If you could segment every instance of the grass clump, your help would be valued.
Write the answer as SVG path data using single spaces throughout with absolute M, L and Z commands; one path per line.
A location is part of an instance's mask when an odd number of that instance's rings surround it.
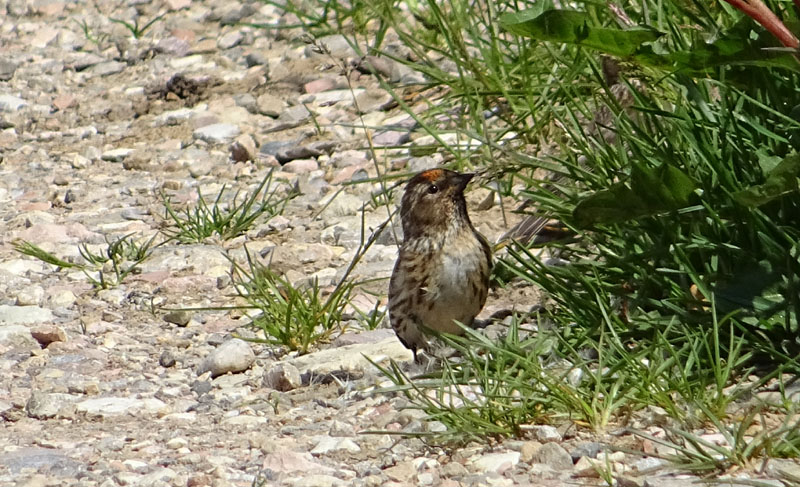
M 343 331 L 341 327 L 344 306 L 348 303 L 355 284 L 351 283 L 343 283 L 336 287 L 325 297 L 317 281 L 313 280 L 308 286 L 293 285 L 289 280 L 255 260 L 250 253 L 246 251 L 247 259 L 246 267 L 233 261 L 233 281 L 238 293 L 248 304 L 248 308 L 258 311 L 252 320 L 252 325 L 263 333 L 263 338 L 259 342 L 283 346 L 292 351 L 307 353 L 314 346 L 331 339 L 334 334 Z
M 20 241 L 13 244 L 16 251 L 60 268 L 80 270 L 85 274 L 94 287 L 101 289 L 107 289 L 119 286 L 128 275 L 136 272 L 142 262 L 148 258 L 156 246 L 155 241 L 158 236 L 157 232 L 149 239 L 142 241 L 134 238 L 134 234 L 128 234 L 112 240 L 105 236 L 106 244 L 105 248 L 98 252 L 90 250 L 88 244 L 80 244 L 78 250 L 85 263 L 75 263 L 64 260 L 28 241 Z
M 524 185 L 521 195 L 537 215 L 559 219 L 577 235 L 577 242 L 549 244 L 569 265 L 552 267 L 524 245 L 513 245 L 499 265 L 503 273 L 544 288 L 550 303 L 537 318 L 510 326 L 505 339 L 495 343 L 468 329 L 464 338 L 446 338 L 464 357 L 463 362 L 447 363 L 442 373 L 410 380 L 399 367 L 383 369 L 400 391 L 456 435 L 473 439 L 523 434 L 530 423 L 570 419 L 598 431 L 630 420 L 649 407 L 661 407 L 687 432 L 701 424 L 721 428 L 748 393 L 798 372 L 800 295 L 800 194 L 797 187 L 800 174 L 800 62 L 772 35 L 771 20 L 751 19 L 726 4 L 669 1 L 620 6 L 580 2 L 561 8 L 549 2 L 473 2 L 454 0 L 409 3 L 407 16 L 391 1 L 370 9 L 379 30 L 388 27 L 411 54 L 402 57 L 383 51 L 376 41 L 370 54 L 389 56 L 425 74 L 428 93 L 436 93 L 429 110 L 418 111 L 422 127 L 437 136 L 454 131 L 483 143 L 474 148 L 444 147 L 460 165 L 491 161 L 484 173 L 507 188 Z M 722 452 L 733 466 L 776 451 L 755 446 Z M 788 26 L 797 25 L 797 16 L 788 3 L 771 2 L 767 4 Z M 780 428 L 745 442 L 750 446 L 781 438 Z M 780 440 L 782 451 L 792 452 L 791 443 Z
M 464 337 L 444 337 L 464 358 L 444 364 L 444 371 L 410 379 L 399 366 L 382 369 L 395 385 L 387 390 L 406 394 L 414 405 L 448 427 L 449 438 L 477 439 L 524 435 L 529 424 L 569 420 L 601 432 L 614 425 L 635 424 L 649 408 L 662 408 L 674 423 L 675 442 L 694 445 L 705 468 L 718 471 L 769 456 L 797 456 L 796 439 L 785 426 L 765 427 L 763 434 L 729 428 L 746 399 L 768 385 L 783 388 L 786 378 L 798 375 L 800 295 L 800 67 L 790 36 L 777 35 L 780 26 L 798 26 L 797 14 L 789 2 L 767 2 L 763 8 L 739 11 L 742 2 L 710 4 L 669 0 L 620 5 L 592 3 L 449 1 L 394 2 L 381 0 L 366 7 L 374 29 L 369 42 L 359 42 L 360 32 L 351 30 L 353 46 L 370 46 L 367 54 L 389 57 L 425 75 L 417 102 L 430 104 L 409 114 L 441 144 L 452 132 L 481 144 L 442 146 L 456 166 L 475 166 L 506 194 L 518 186 L 531 214 L 559 220 L 575 234 L 575 240 L 549 243 L 547 250 L 569 264 L 553 267 L 524 243 L 509 245 L 496 274 L 528 282 L 545 290 L 548 302 L 538 316 L 512 322 L 499 342 L 467 329 Z M 715 450 L 694 438 L 701 424 L 730 436 L 730 448 Z M 785 405 L 756 405 L 754 410 L 793 417 Z M 410 112 L 401 87 L 384 84 Z M 318 10 L 326 2 L 296 4 Z
M 291 190 L 279 196 L 280 189 L 273 181 L 271 170 L 254 190 L 243 195 L 237 192 L 229 201 L 225 201 L 226 189 L 224 185 L 210 204 L 198 190 L 198 205 L 179 212 L 172 205 L 168 197 L 162 193 L 162 200 L 164 204 L 167 219 L 173 223 L 171 227 L 164 230 L 164 234 L 183 243 L 199 243 L 214 235 L 223 240 L 232 239 L 246 232 L 262 216 L 268 219 L 283 213 L 286 205 L 297 193 Z
M 110 21 L 124 26 L 131 34 L 136 39 L 140 39 L 154 24 L 162 19 L 166 14 L 166 12 L 153 18 L 142 25 L 140 25 L 140 20 L 138 16 L 134 17 L 132 23 L 122 19 L 109 18 Z M 85 28 L 84 31 L 86 33 Z

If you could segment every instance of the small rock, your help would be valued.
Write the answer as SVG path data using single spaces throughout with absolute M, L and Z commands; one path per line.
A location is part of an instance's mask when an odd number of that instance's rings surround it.
M 336 81 L 331 78 L 324 78 L 316 80 L 306 83 L 303 87 L 305 93 L 313 94 L 316 93 L 332 90 L 336 87 Z
M 211 391 L 213 387 L 211 382 L 206 380 L 199 380 L 194 382 L 190 388 L 192 392 L 194 392 L 197 396 L 201 396 Z
M 245 61 L 248 67 L 259 66 L 263 65 L 265 66 L 269 64 L 269 60 L 262 52 L 258 51 L 254 51 L 249 53 L 245 57 Z
M 338 438 L 325 436 L 321 438 L 314 448 L 310 451 L 312 455 L 325 455 L 333 452 L 344 451 L 355 453 L 360 452 L 361 448 L 349 438 Z
M 10 80 L 13 76 L 18 66 L 19 65 L 15 62 L 6 58 L 0 60 L 0 81 L 6 81 Z
M 236 125 L 221 123 L 216 123 L 198 128 L 192 134 L 194 139 L 202 140 L 206 142 L 214 144 L 221 143 L 225 143 L 236 137 L 240 134 L 240 130 Z
M 139 399 L 131 397 L 105 397 L 84 400 L 76 404 L 77 411 L 89 414 L 104 416 L 110 416 L 122 414 L 130 414 L 141 411 L 153 413 L 163 411 L 166 407 L 165 403 L 155 398 Z
M 333 437 L 352 437 L 356 435 L 355 429 L 352 425 L 342 421 L 334 420 L 331 424 L 329 431 L 329 435 Z
M 550 442 L 542 445 L 532 456 L 531 461 L 535 463 L 539 463 L 547 465 L 555 470 L 571 470 L 573 467 L 573 460 L 569 453 L 561 446 L 557 443 Z
M 289 162 L 283 165 L 283 170 L 290 173 L 301 174 L 309 173 L 318 169 L 319 167 L 317 161 L 313 159 L 297 159 Z
M 164 350 L 160 356 L 159 360 L 159 364 L 163 367 L 167 368 L 172 367 L 176 364 L 176 359 L 172 351 Z
M 199 368 L 198 375 L 201 375 L 206 372 L 210 372 L 212 377 L 216 377 L 230 372 L 235 373 L 242 372 L 248 369 L 255 361 L 255 356 L 249 344 L 241 339 L 230 339 L 216 349 L 204 359 Z
M 521 454 L 518 452 L 508 452 L 506 453 L 494 453 L 483 455 L 476 459 L 472 464 L 477 472 L 493 472 L 502 474 L 504 472 L 512 468 L 519 462 Z
M 356 104 L 361 113 L 367 113 L 375 111 L 379 111 L 388 109 L 396 103 L 393 97 L 383 90 L 369 90 L 362 93 L 356 97 Z
M 256 101 L 257 110 L 260 114 L 274 118 L 279 117 L 286 107 L 286 103 L 281 99 L 271 94 L 266 93 L 259 96 Z
M 225 34 L 218 39 L 217 44 L 220 49 L 229 49 L 236 46 L 242 42 L 243 36 L 241 30 L 236 30 Z
M 169 440 L 166 444 L 167 448 L 175 450 L 182 448 L 187 447 L 189 443 L 185 438 L 177 437 L 178 438 L 173 438 Z
M 256 156 L 256 147 L 253 139 L 249 134 L 245 134 L 238 137 L 231 145 L 230 150 L 232 159 L 236 162 L 243 162 L 255 160 Z
M 386 147 L 399 146 L 404 144 L 410 140 L 410 133 L 407 131 L 385 130 L 377 132 L 373 139 L 373 145 L 381 147 Z
M 31 334 L 39 343 L 45 349 L 50 343 L 57 342 L 63 342 L 67 340 L 67 336 L 65 331 L 62 327 L 51 325 L 41 325 L 43 326 L 38 326 L 31 329 Z
M 11 95 L 0 95 L 0 112 L 14 112 L 28 105 L 24 99 Z
M 58 110 L 62 111 L 73 107 L 78 103 L 75 97 L 67 93 L 63 93 L 54 98 L 52 103 L 54 107 Z
M 113 162 L 121 162 L 132 153 L 134 152 L 134 149 L 126 148 L 120 148 L 102 152 L 101 159 L 106 161 Z
M 0 305 L 0 324 L 6 323 L 9 324 L 29 324 L 46 322 L 53 320 L 53 314 L 49 309 L 41 308 L 37 306 L 20 306 Z
M 191 313 L 187 311 L 181 310 L 174 310 L 166 313 L 163 317 L 164 321 L 174 324 L 181 327 L 186 327 L 191 319 Z
M 345 372 L 356 375 L 368 369 L 373 371 L 374 365 L 364 357 L 369 357 L 375 363 L 385 362 L 392 359 L 398 362 L 412 360 L 412 353 L 402 345 L 396 338 L 392 337 L 376 343 L 359 344 L 318 351 L 301 356 L 289 361 L 300 370 L 301 374 L 309 373 L 315 375 L 326 375 L 337 372 Z
M 550 442 L 559 442 L 562 440 L 562 436 L 555 427 L 548 425 L 533 425 L 530 430 L 534 438 L 539 441 L 543 443 Z
M 43 393 L 34 391 L 27 402 L 25 408 L 29 416 L 33 418 L 42 420 L 52 418 L 56 416 L 61 408 L 61 405 L 57 395 L 53 394 Z
M 271 388 L 280 391 L 289 391 L 302 386 L 302 381 L 300 372 L 296 367 L 290 364 L 280 363 L 266 372 L 263 379 L 263 386 Z
M 127 67 L 127 64 L 123 62 L 113 61 L 106 61 L 94 65 L 91 69 L 92 74 L 102 77 L 120 73 Z
M 574 463 L 575 462 L 582 457 L 596 458 L 599 453 L 604 450 L 605 446 L 601 443 L 597 442 L 586 442 L 576 446 L 570 453 Z
M 539 441 L 528 441 L 523 443 L 520 450 L 521 454 L 521 459 L 523 462 L 530 463 L 534 455 L 542 445 Z
M 183 57 L 190 53 L 191 47 L 190 43 L 185 40 L 175 36 L 169 36 L 158 41 L 154 48 L 156 52 L 167 54 L 176 57 Z

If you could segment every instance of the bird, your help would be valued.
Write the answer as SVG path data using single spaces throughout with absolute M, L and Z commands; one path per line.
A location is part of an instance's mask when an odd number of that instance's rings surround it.
M 492 266 L 492 251 L 487 239 L 474 228 L 468 214 L 464 192 L 474 174 L 457 172 L 440 167 L 418 173 L 406 184 L 400 207 L 400 216 L 403 232 L 403 238 L 389 284 L 388 312 L 391 325 L 402 344 L 413 352 L 415 362 L 420 363 L 418 352 L 430 352 L 429 332 L 460 334 L 464 331 L 457 323 L 470 327 L 486 302 Z

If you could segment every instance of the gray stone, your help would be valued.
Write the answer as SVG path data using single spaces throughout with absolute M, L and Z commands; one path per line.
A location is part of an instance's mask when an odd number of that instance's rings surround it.
M 133 414 L 138 412 L 155 413 L 160 411 L 166 408 L 166 403 L 154 398 L 140 399 L 129 397 L 103 397 L 97 398 L 87 399 L 76 404 L 77 411 L 92 415 L 107 416 L 112 416 L 124 414 Z
M 264 375 L 263 382 L 264 386 L 280 391 L 289 391 L 302 386 L 302 379 L 299 370 L 293 365 L 285 363 L 280 363 L 269 369 Z
M 180 38 L 173 36 L 169 36 L 158 41 L 154 48 L 154 51 L 167 54 L 177 57 L 182 57 L 187 55 L 191 49 L 191 45 L 186 41 Z
M 43 420 L 55 417 L 68 417 L 72 416 L 72 404 L 77 398 L 77 396 L 57 393 L 46 393 L 34 391 L 28 400 L 25 407 L 27 414 L 32 418 Z
M 20 306 L 0 305 L 0 324 L 29 324 L 46 322 L 53 320 L 53 315 L 51 310 L 35 306 Z
M 260 51 L 255 51 L 248 53 L 245 57 L 245 61 L 248 67 L 259 66 L 261 65 L 268 66 L 269 62 L 268 58 Z
M 362 373 L 366 370 L 374 370 L 374 366 L 364 356 L 368 357 L 376 363 L 386 363 L 391 359 L 397 361 L 410 361 L 412 357 L 411 351 L 405 348 L 394 336 L 376 343 L 360 344 L 318 351 L 288 361 L 300 370 L 301 374 L 320 375 L 326 375 L 336 372 L 344 371 L 355 374 Z
M 297 159 L 304 159 L 321 156 L 334 150 L 336 143 L 331 141 L 320 141 L 301 145 L 294 144 L 286 145 L 277 151 L 275 155 L 279 162 L 284 163 Z
M 235 125 L 223 123 L 216 123 L 196 129 L 193 133 L 193 138 L 214 144 L 229 142 L 240 134 L 240 129 Z
M 9 59 L 0 59 L 0 81 L 6 81 L 10 80 L 13 76 L 18 66 L 18 63 Z
M 191 319 L 191 313 L 187 311 L 181 310 L 174 310 L 166 313 L 163 317 L 164 321 L 183 327 L 187 326 Z
M 260 114 L 274 118 L 279 117 L 286 107 L 286 103 L 281 99 L 268 93 L 264 93 L 257 98 L 256 103 L 257 110 Z
M 335 452 L 344 451 L 352 453 L 356 453 L 361 451 L 361 448 L 349 438 L 340 438 L 327 436 L 320 438 L 316 445 L 311 451 L 311 455 L 326 455 Z
M 533 437 L 535 439 L 543 443 L 550 442 L 558 442 L 562 440 L 562 436 L 555 427 L 548 425 L 532 425 L 529 430 Z
M 360 94 L 356 98 L 356 107 L 363 113 L 367 113 L 381 110 L 385 110 L 396 103 L 393 97 L 389 94 L 382 90 L 370 90 Z
M 159 358 L 159 365 L 166 368 L 173 367 L 176 363 L 176 359 L 173 352 L 168 350 L 162 352 Z
M 58 449 L 29 447 L 15 449 L 11 451 L 0 451 L 0 465 L 13 475 L 19 475 L 23 472 L 39 471 L 67 478 L 77 478 L 80 472 L 85 472 L 85 465 L 69 458 L 64 451 Z
M 373 138 L 373 144 L 380 147 L 399 146 L 404 144 L 410 140 L 410 133 L 407 131 L 385 130 L 376 133 L 376 134 Z
M 514 467 L 520 461 L 520 452 L 513 452 L 499 453 L 492 453 L 480 456 L 473 461 L 472 465 L 477 472 L 492 472 L 501 473 Z
M 574 462 L 575 461 L 582 457 L 596 458 L 599 452 L 603 451 L 605 447 L 602 443 L 596 442 L 586 442 L 578 445 L 573 449 L 569 452 Z
M 325 46 L 332 56 L 337 57 L 355 57 L 359 55 L 357 53 L 350 44 L 348 38 L 340 34 L 333 34 L 326 36 L 320 37 L 317 42 Z M 308 46 L 307 51 L 307 57 L 314 53 L 312 46 Z
M 29 329 L 23 325 L 6 325 L 0 324 L 0 344 L 12 348 L 17 348 L 31 350 L 40 348 L 39 344 L 32 336 Z
M 119 148 L 102 152 L 101 159 L 106 161 L 113 162 L 121 162 L 127 157 L 134 152 L 134 149 L 128 148 Z
M 107 76 L 120 73 L 127 67 L 126 63 L 115 61 L 107 61 L 94 65 L 91 69 L 92 74 L 99 76 Z
M 19 110 L 24 107 L 28 104 L 24 99 L 11 95 L 0 95 L 0 112 L 14 112 Z
M 198 376 L 206 372 L 210 372 L 212 377 L 216 377 L 228 373 L 236 373 L 245 371 L 255 362 L 255 356 L 249 344 L 241 339 L 231 339 L 221 345 L 205 358 L 198 369 Z
M 242 42 L 243 38 L 242 32 L 239 30 L 234 30 L 236 31 L 229 32 L 225 34 L 218 39 L 217 44 L 220 49 L 229 49 L 238 45 Z
M 542 445 L 537 451 L 533 453 L 531 461 L 533 462 L 547 465 L 555 470 L 565 470 L 573 468 L 573 461 L 570 455 L 560 444 L 551 442 Z

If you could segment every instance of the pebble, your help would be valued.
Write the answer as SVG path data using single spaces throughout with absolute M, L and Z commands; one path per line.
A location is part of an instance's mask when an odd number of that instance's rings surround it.
M 209 372 L 213 378 L 228 373 L 236 373 L 245 371 L 255 362 L 255 356 L 249 344 L 241 339 L 231 339 L 222 344 L 207 356 L 201 363 L 198 369 L 198 376 Z
M 559 470 L 572 469 L 573 465 L 573 461 L 571 455 L 558 443 L 551 442 L 544 444 L 533 453 L 530 462 L 539 463 L 547 465 L 555 470 Z
M 263 386 L 280 391 L 289 391 L 302 386 L 302 380 L 300 372 L 295 366 L 285 363 L 280 363 L 269 369 L 264 375 Z
M 51 310 L 34 305 L 15 306 L 9 305 L 0 305 L 0 327 L 4 324 L 29 324 L 46 322 L 53 319 L 53 315 Z
M 100 398 L 87 399 L 76 403 L 76 407 L 77 411 L 91 415 L 100 416 L 109 416 L 125 414 L 150 413 L 154 413 L 163 410 L 167 407 L 165 403 L 155 398 L 143 399 L 139 399 L 128 397 L 104 397 Z
M 240 129 L 235 125 L 224 123 L 217 123 L 201 127 L 195 130 L 192 135 L 194 139 L 201 140 L 213 144 L 219 144 L 229 142 L 240 134 Z
M 0 95 L 0 112 L 15 112 L 28 105 L 28 103 L 23 99 L 19 97 L 11 95 Z
M 520 461 L 520 452 L 511 452 L 486 454 L 475 459 L 472 464 L 475 470 L 479 472 L 491 472 L 502 473 L 514 467 Z
M 166 322 L 174 324 L 181 327 L 186 327 L 191 320 L 191 313 L 187 311 L 179 310 L 171 311 L 164 314 L 163 318 Z

